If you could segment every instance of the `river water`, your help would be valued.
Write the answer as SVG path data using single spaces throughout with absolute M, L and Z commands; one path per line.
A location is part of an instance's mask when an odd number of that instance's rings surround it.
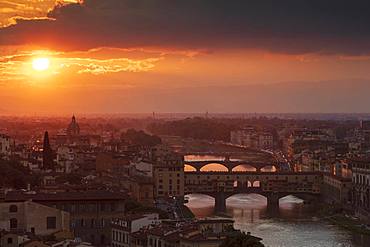
M 280 207 L 279 212 L 275 215 L 269 215 L 267 211 L 267 202 L 265 197 L 257 194 L 239 194 L 228 198 L 226 202 L 227 206 L 227 214 L 232 217 L 235 221 L 234 227 L 262 238 L 262 243 L 270 247 L 353 247 L 370 247 L 370 241 L 365 244 L 361 236 L 354 236 L 349 232 L 316 217 L 315 216 L 315 208 L 311 205 L 304 204 L 302 200 L 293 196 L 288 196 L 280 199 Z M 205 195 L 194 194 L 186 196 L 190 201 L 186 204 L 198 218 L 212 216 L 214 211 L 214 198 Z

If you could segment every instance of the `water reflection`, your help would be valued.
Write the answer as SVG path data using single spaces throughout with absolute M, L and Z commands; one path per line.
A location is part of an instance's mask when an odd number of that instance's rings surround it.
M 356 246 L 364 247 L 369 245 L 370 240 L 363 236 L 354 236 L 336 226 L 331 225 L 315 217 L 316 209 L 312 206 L 303 204 L 302 200 L 293 196 L 288 196 L 280 199 L 280 206 L 279 210 L 276 214 L 272 215 L 267 211 L 267 201 L 265 197 L 255 194 L 238 194 L 227 199 L 227 214 L 231 216 L 235 221 L 235 228 L 251 232 L 256 235 L 263 238 L 263 242 L 266 246 L 277 247 L 311 247 Z M 197 217 L 204 217 L 213 215 L 215 199 L 209 196 L 197 194 L 193 194 L 188 196 L 189 201 L 187 205 Z M 206 155 L 186 155 L 185 161 L 222 161 L 226 158 L 222 156 Z M 210 164 L 202 168 L 202 171 L 226 171 L 224 166 L 220 164 Z M 246 164 L 235 167 L 232 171 L 255 171 L 257 170 L 253 167 Z M 263 172 L 277 171 L 274 166 L 262 168 Z M 195 171 L 195 168 L 185 164 L 185 171 Z M 241 160 L 233 157 L 229 160 Z M 355 245 L 354 242 L 363 244 Z M 251 186 L 250 181 L 248 186 Z
M 336 246 L 356 246 L 352 241 L 352 236 L 347 232 L 337 227 L 322 221 L 314 217 L 315 213 L 315 209 L 310 206 L 303 204 L 302 200 L 293 196 L 288 196 L 280 199 L 280 208 L 278 214 L 274 217 L 270 217 L 267 213 L 267 202 L 265 197 L 255 194 L 238 194 L 227 199 L 227 212 L 235 221 L 235 228 L 251 232 L 256 235 L 263 238 L 263 243 L 267 246 L 282 246 L 286 247 L 307 246 L 327 247 Z M 189 201 L 187 205 L 197 217 L 204 217 L 213 215 L 214 205 L 214 199 L 208 196 L 197 194 L 188 195 Z

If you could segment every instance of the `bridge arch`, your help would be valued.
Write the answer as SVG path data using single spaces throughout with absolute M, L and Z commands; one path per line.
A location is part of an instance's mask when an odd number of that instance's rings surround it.
M 185 164 L 184 167 L 184 171 L 187 172 L 193 172 L 198 170 L 193 166 L 188 164 L 187 164 Z
M 281 195 L 279 198 L 279 202 L 282 203 L 286 202 L 297 203 L 297 204 L 302 203 L 308 203 L 317 201 L 317 196 L 305 193 L 288 193 Z
M 232 194 L 225 198 L 226 200 L 226 201 L 235 199 L 239 196 L 241 195 L 247 197 L 246 200 L 243 197 L 244 201 L 243 199 L 240 203 L 246 203 L 252 205 L 255 203 L 255 200 L 252 200 L 254 199 L 250 197 L 256 197 L 260 203 L 260 204 L 265 205 L 267 204 L 267 198 L 265 195 L 258 193 L 250 192 L 252 193 L 245 193 L 241 192 L 243 193 L 238 193 Z M 251 200 L 248 200 L 249 199 Z
M 261 187 L 261 184 L 259 180 L 255 180 L 257 181 L 253 181 L 252 186 L 252 187 L 257 188 Z
M 246 217 L 252 220 L 256 218 L 260 218 L 260 213 L 266 210 L 268 204 L 268 200 L 266 196 L 262 194 L 253 192 L 242 192 L 240 193 L 236 193 L 230 196 L 225 199 L 225 207 L 233 210 L 237 210 L 233 213 L 241 214 L 243 218 Z
M 280 204 L 289 202 L 292 203 L 303 203 L 304 201 L 304 199 L 300 198 L 300 197 L 293 194 L 286 194 L 288 195 L 284 195 L 279 198 L 279 200 Z
M 257 172 L 257 168 L 251 165 L 245 164 L 240 164 L 232 168 L 232 172 L 242 172 L 246 171 L 251 172 Z
M 229 171 L 229 168 L 223 164 L 221 163 L 210 163 L 208 164 L 207 164 L 201 167 L 200 170 L 202 172 L 218 171 L 227 172 Z
M 186 204 L 191 210 L 195 214 L 200 216 L 201 217 L 206 217 L 212 215 L 213 215 L 214 211 L 215 211 L 216 201 L 215 197 L 207 194 L 201 193 L 187 193 L 189 194 L 185 194 L 185 199 L 187 199 L 187 203 Z
M 262 172 L 275 172 L 277 171 L 277 167 L 274 165 L 268 165 L 263 167 L 259 170 Z
M 244 182 L 239 180 L 235 180 L 233 183 L 233 187 L 236 188 L 240 188 L 241 190 L 244 186 Z
M 195 192 L 197 193 L 185 193 L 185 197 L 189 197 L 192 201 L 196 202 L 200 197 L 202 197 L 208 201 L 212 201 L 213 200 L 214 202 L 215 197 L 211 194 L 204 193 L 200 192 Z

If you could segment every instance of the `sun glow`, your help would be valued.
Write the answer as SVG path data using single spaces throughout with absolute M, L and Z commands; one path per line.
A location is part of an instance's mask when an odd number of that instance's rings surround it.
M 48 69 L 50 64 L 50 60 L 47 58 L 35 58 L 32 62 L 32 66 L 34 70 L 39 71 L 44 71 Z

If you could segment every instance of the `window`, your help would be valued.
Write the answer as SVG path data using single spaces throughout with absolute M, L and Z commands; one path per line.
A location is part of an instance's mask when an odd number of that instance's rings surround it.
M 9 210 L 10 213 L 14 213 L 18 211 L 18 207 L 15 205 L 10 205 Z
M 8 244 L 12 244 L 13 243 L 13 239 L 12 238 L 8 238 L 7 241 Z
M 47 229 L 56 229 L 56 217 L 47 217 Z
M 18 227 L 17 224 L 17 219 L 15 218 L 11 218 L 10 221 L 10 229 L 16 229 Z

